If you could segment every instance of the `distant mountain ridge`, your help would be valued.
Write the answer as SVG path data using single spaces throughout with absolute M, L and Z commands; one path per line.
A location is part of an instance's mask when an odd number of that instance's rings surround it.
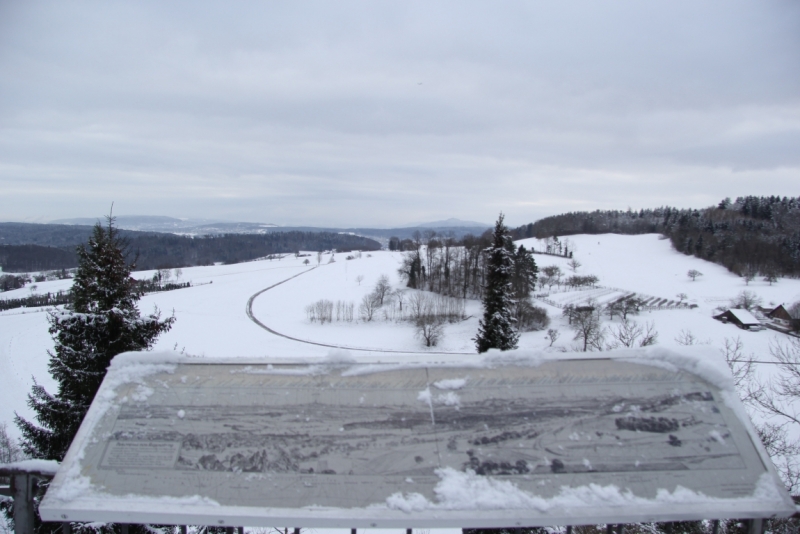
M 388 237 L 394 235 L 401 237 L 409 237 L 415 229 L 421 228 L 445 231 L 449 229 L 464 229 L 456 234 L 477 233 L 475 229 L 487 229 L 492 225 L 471 221 L 467 221 L 454 218 L 393 228 L 348 228 L 301 226 L 280 226 L 272 223 L 242 222 L 208 219 L 182 219 L 166 216 L 124 215 L 115 217 L 115 223 L 118 228 L 126 230 L 197 236 L 231 234 L 263 234 L 276 231 L 350 232 L 371 237 Z M 105 217 L 85 217 L 53 220 L 47 223 L 53 225 L 82 226 L 92 226 L 97 222 L 105 223 Z
M 412 226 L 427 228 L 447 228 L 451 227 L 468 228 L 490 228 L 493 226 L 488 224 L 472 221 L 461 220 L 456 218 L 449 218 L 449 219 L 430 222 L 417 224 Z
M 167 233 L 183 233 L 188 230 L 206 225 L 212 225 L 220 223 L 229 224 L 223 221 L 212 219 L 182 219 L 165 216 L 124 215 L 115 217 L 115 223 L 118 228 L 128 230 Z M 105 217 L 85 218 L 57 219 L 48 224 L 57 224 L 77 226 L 92 226 L 97 222 L 105 223 Z

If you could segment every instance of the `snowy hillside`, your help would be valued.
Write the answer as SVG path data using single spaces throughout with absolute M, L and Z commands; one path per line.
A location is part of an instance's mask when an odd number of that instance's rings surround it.
M 172 330 L 160 338 L 155 349 L 182 351 L 191 355 L 221 357 L 245 356 L 272 359 L 297 359 L 326 356 L 335 347 L 352 349 L 352 356 L 394 361 L 393 351 L 418 352 L 420 357 L 438 361 L 474 358 L 474 338 L 481 312 L 479 301 L 467 301 L 464 321 L 446 325 L 440 346 L 426 349 L 408 322 L 396 322 L 379 311 L 371 323 L 358 319 L 358 305 L 362 297 L 371 291 L 381 275 L 386 275 L 394 289 L 401 287 L 397 272 L 401 253 L 381 250 L 348 261 L 345 254 L 323 255 L 318 265 L 317 254 L 223 266 L 184 268 L 181 281 L 191 281 L 194 287 L 149 295 L 140 300 L 140 309 L 147 312 L 157 305 L 164 315 L 174 313 L 177 320 Z M 680 347 L 675 338 L 689 331 L 701 342 L 720 349 L 726 338 L 740 337 L 746 354 L 754 353 L 761 359 L 769 359 L 769 343 L 785 337 L 773 331 L 747 332 L 711 319 L 715 307 L 725 304 L 743 290 L 753 291 L 768 305 L 800 301 L 800 280 L 782 280 L 771 286 L 759 280 L 748 284 L 719 266 L 672 251 L 669 242 L 654 235 L 571 235 L 575 257 L 581 264 L 576 274 L 598 276 L 598 288 L 589 291 L 551 292 L 546 299 L 554 304 L 577 303 L 592 295 L 598 302 L 629 293 L 677 302 L 677 293 L 685 293 L 696 307 L 647 311 L 632 318 L 641 323 L 652 321 L 659 335 L 658 346 Z M 52 347 L 46 316 L 42 309 L 18 309 L 0 313 L 0 422 L 7 422 L 12 435 L 17 435 L 12 423 L 15 411 L 29 418 L 31 413 L 25 403 L 34 378 L 48 389 L 54 387 L 47 371 L 47 350 Z M 305 307 L 321 299 L 354 304 L 355 320 L 322 324 L 309 321 Z M 551 327 L 561 331 L 555 346 L 570 350 L 576 343 L 559 307 L 539 301 L 552 318 Z M 545 331 L 522 334 L 519 348 L 544 350 L 550 344 Z M 536 254 L 538 266 L 559 265 L 565 273 L 572 274 L 564 258 Z M 51 292 L 69 287 L 69 281 L 38 282 L 35 293 Z M 18 298 L 32 293 L 30 287 L 0 294 L 0 298 Z M 693 283 L 685 273 L 692 268 L 704 273 Z M 543 248 L 534 238 L 520 242 L 539 250 Z M 134 273 L 138 277 L 152 277 L 153 271 Z M 604 317 L 604 325 L 613 326 L 619 320 L 611 321 Z M 250 301 L 253 318 L 247 315 Z M 385 309 L 397 309 L 396 302 Z

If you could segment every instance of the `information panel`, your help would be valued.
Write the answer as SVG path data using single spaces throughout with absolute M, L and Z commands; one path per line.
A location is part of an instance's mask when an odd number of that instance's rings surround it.
M 738 419 L 734 397 L 691 373 L 624 361 L 590 359 L 495 367 L 355 366 L 324 370 L 313 366 L 185 362 L 167 365 L 131 364 L 113 366 L 69 454 L 40 507 L 43 519 L 190 524 L 309 527 L 520 526 L 787 515 L 795 509 L 745 422 Z

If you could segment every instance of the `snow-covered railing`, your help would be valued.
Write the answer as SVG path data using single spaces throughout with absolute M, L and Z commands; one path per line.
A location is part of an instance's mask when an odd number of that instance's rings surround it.
M 0 464 L 0 477 L 10 479 L 10 486 L 0 486 L 0 495 L 10 497 L 14 500 L 13 515 L 16 534 L 32 534 L 34 530 L 36 512 L 34 505 L 34 498 L 39 490 L 39 482 L 48 481 L 54 477 L 59 466 L 58 462 L 43 460 L 26 460 L 7 464 Z

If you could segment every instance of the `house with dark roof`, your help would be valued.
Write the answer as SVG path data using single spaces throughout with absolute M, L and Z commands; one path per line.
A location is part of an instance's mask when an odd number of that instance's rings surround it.
M 768 319 L 771 320 L 774 325 L 789 330 L 800 331 L 800 319 L 793 318 L 786 308 L 782 304 L 765 314 Z
M 787 326 L 791 324 L 793 318 L 791 316 L 784 306 L 781 304 L 766 314 L 766 316 L 775 322 L 782 325 Z

